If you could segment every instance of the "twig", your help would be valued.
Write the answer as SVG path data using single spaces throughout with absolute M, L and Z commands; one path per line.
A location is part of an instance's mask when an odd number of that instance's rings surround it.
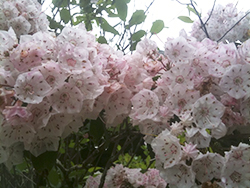
M 207 38 L 210 38 L 205 25 L 202 20 L 200 15 L 193 3 L 193 0 L 190 0 L 190 4 L 193 8 L 196 13 L 196 14 L 198 17 L 200 21 L 202 30 L 204 31 Z
M 179 4 L 184 5 L 192 5 L 189 3 L 183 3 L 178 0 L 176 0 Z
M 127 168 L 129 165 L 132 161 L 141 143 L 142 139 L 142 138 L 141 136 L 140 140 L 137 145 L 134 152 L 133 153 L 129 161 L 126 166 Z
M 71 15 L 70 1 L 71 0 L 68 0 L 68 7 L 70 15 Z M 73 19 L 72 21 L 73 16 L 70 16 L 70 21 L 72 27 L 73 25 Z
M 217 42 L 221 41 L 235 26 L 247 16 L 250 12 L 247 13 L 239 20 L 224 34 L 221 38 L 217 40 Z
M 205 22 L 204 24 L 206 25 L 206 24 L 209 20 L 211 17 L 214 10 L 215 5 L 216 1 L 217 0 L 214 0 L 214 3 L 211 11 L 208 18 Z

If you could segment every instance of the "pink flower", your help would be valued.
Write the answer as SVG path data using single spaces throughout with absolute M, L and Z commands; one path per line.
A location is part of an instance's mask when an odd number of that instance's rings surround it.
M 29 103 L 35 104 L 36 103 L 40 103 L 46 95 L 50 92 L 52 88 L 50 86 L 46 81 L 42 74 L 38 71 L 29 71 L 31 72 L 26 72 L 19 75 L 16 81 L 16 83 L 14 87 L 15 92 L 15 96 L 20 100 L 24 102 Z
M 158 113 L 159 107 L 159 100 L 156 94 L 152 91 L 147 89 L 144 89 L 140 91 L 140 92 L 133 96 L 133 97 L 131 100 L 133 107 L 130 116 L 133 119 L 141 121 L 146 119 L 150 119 L 154 117 Z
M 55 90 L 57 91 L 53 93 L 48 97 L 48 99 L 51 103 L 54 110 L 55 110 L 59 113 L 63 113 L 65 112 L 73 114 L 74 113 L 79 113 L 81 110 L 83 102 L 83 95 L 79 89 L 75 86 L 68 83 L 65 83 L 63 86 Z
M 160 134 L 152 141 L 151 145 L 156 156 L 156 160 L 157 160 L 164 164 L 163 167 L 164 169 L 172 167 L 180 162 L 182 154 L 181 146 L 178 139 L 174 136 L 166 129 Z
M 243 65 L 237 64 L 238 65 L 234 65 L 227 71 L 225 73 L 220 81 L 219 85 L 223 91 L 228 93 L 231 96 L 237 99 L 238 99 L 242 98 L 247 95 L 250 94 L 250 65 L 248 64 Z

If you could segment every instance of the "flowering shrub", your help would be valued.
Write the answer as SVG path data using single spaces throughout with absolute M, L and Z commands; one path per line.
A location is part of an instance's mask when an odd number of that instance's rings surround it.
M 96 187 L 100 184 L 105 187 L 120 187 L 124 186 L 137 187 L 199 187 L 210 183 L 222 187 L 250 187 L 249 132 L 250 68 L 248 51 L 249 39 L 237 48 L 233 43 L 219 43 L 207 38 L 198 40 L 194 38 L 195 34 L 201 36 L 198 31 L 193 30 L 192 37 L 181 31 L 179 37 L 166 39 L 164 55 L 158 52 L 155 42 L 145 39 L 139 42 L 134 53 L 125 55 L 121 52 L 115 51 L 108 45 L 97 43 L 94 36 L 86 30 L 84 25 L 80 24 L 77 28 L 65 27 L 57 37 L 39 26 L 48 24 L 46 20 L 40 19 L 45 23 L 35 22 L 30 18 L 26 19 L 29 9 L 14 1 L 6 1 L 0 10 L 1 14 L 8 16 L 7 11 L 12 11 L 14 17 L 1 25 L 0 38 L 0 73 L 1 77 L 0 100 L 1 121 L 0 136 L 0 162 L 6 164 L 11 169 L 13 165 L 20 164 L 23 158 L 23 153 L 29 152 L 35 159 L 48 151 L 57 151 L 60 146 L 60 139 L 66 137 L 84 127 L 90 126 L 90 131 L 95 125 L 88 123 L 101 117 L 106 129 L 121 127 L 125 122 L 138 128 L 136 133 L 142 133 L 147 144 L 151 146 L 155 156 L 155 169 L 150 169 L 142 173 L 140 168 L 131 169 L 118 164 L 114 167 L 104 169 L 101 174 L 89 177 L 85 187 Z M 233 6 L 229 5 L 222 11 L 233 16 L 237 15 Z M 218 7 L 214 12 L 209 22 L 217 23 L 214 19 L 219 19 L 218 15 L 222 8 Z M 25 21 L 18 21 L 21 26 L 19 31 L 12 23 L 18 18 Z M 217 37 L 216 33 L 208 26 L 208 31 L 211 36 Z M 235 140 L 234 147 L 227 143 L 231 137 Z M 249 22 L 242 22 L 242 27 L 247 28 Z M 236 36 L 241 39 L 247 32 Z M 230 36 L 231 42 L 236 39 Z M 38 7 L 31 3 L 32 8 Z M 221 145 L 218 149 L 215 144 Z M 29 3 L 34 1 L 24 1 Z

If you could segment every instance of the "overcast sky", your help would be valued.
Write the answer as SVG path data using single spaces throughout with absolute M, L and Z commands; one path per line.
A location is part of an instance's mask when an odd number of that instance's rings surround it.
M 163 29 L 163 31 L 156 36 L 152 36 L 152 40 L 156 41 L 159 47 L 162 48 L 167 37 L 176 37 L 179 35 L 179 31 L 184 28 L 188 33 L 191 29 L 191 24 L 185 23 L 179 20 L 177 16 L 189 16 L 188 11 L 185 5 L 181 5 L 181 4 L 174 0 L 155 0 L 149 10 L 149 13 L 144 24 L 138 28 L 143 29 L 149 31 L 154 21 L 159 19 L 163 20 L 165 24 L 168 28 Z M 146 8 L 153 0 L 131 0 L 128 10 L 129 10 L 127 19 L 129 19 L 133 12 L 140 9 L 145 10 Z M 225 5 L 229 3 L 237 4 L 238 11 L 242 11 L 246 12 L 246 11 L 250 10 L 250 1 L 246 0 L 217 0 L 216 3 L 217 4 Z M 203 14 L 205 14 L 213 7 L 214 0 L 194 0 L 197 4 L 197 10 Z M 46 0 L 42 10 L 46 10 L 51 2 L 51 0 Z M 189 0 L 179 0 L 180 2 L 185 3 L 189 3 Z M 198 18 L 193 14 L 190 16 L 193 20 Z M 114 24 L 116 23 L 114 20 Z

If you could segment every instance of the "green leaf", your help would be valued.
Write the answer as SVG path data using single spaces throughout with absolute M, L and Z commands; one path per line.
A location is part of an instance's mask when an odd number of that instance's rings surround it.
M 101 138 L 103 137 L 104 133 L 104 126 L 105 126 L 101 119 L 99 118 L 96 120 L 91 120 L 90 122 L 89 133 L 92 138 L 93 138 L 93 142 L 96 144 L 98 144 Z
M 137 25 L 143 22 L 144 22 L 144 21 L 146 17 L 146 16 L 143 10 L 136 10 L 133 14 L 130 20 L 129 21 L 129 27 L 134 26 L 132 25 Z
M 186 23 L 193 23 L 193 19 L 192 21 L 189 17 L 185 16 L 180 16 L 177 18 Z
M 114 26 L 113 28 L 104 18 L 102 18 L 100 24 L 101 24 L 101 28 L 105 31 L 112 33 L 115 35 L 119 35 L 119 33 L 115 28 L 114 30 Z
M 54 5 L 54 7 L 67 7 L 68 5 L 68 1 L 66 0 L 52 0 L 52 2 Z
M 51 29 L 58 29 L 58 28 L 62 29 L 64 27 L 59 23 L 57 22 L 49 16 L 47 16 L 48 19 L 50 23 L 49 26 Z
M 54 165 L 56 161 L 57 155 L 57 151 L 45 151 L 47 152 L 43 153 L 37 157 L 36 157 L 32 155 L 31 158 L 32 163 L 34 167 L 37 171 L 41 173 L 42 172 L 46 170 L 48 173 L 51 170 Z
M 161 20 L 155 20 L 157 21 L 153 22 L 153 24 L 150 30 L 150 31 L 152 34 L 156 34 L 160 32 L 164 27 L 164 22 Z
M 130 51 L 134 51 L 136 48 L 137 43 L 141 41 L 139 40 L 140 41 L 136 41 L 132 43 L 130 47 Z
M 60 16 L 61 18 L 65 24 L 69 22 L 71 18 L 70 11 L 67 9 L 63 8 L 60 12 Z
M 85 17 L 81 15 L 82 16 L 76 16 L 76 21 L 73 22 L 73 25 L 77 25 L 82 22 L 83 22 Z
M 119 18 L 124 21 L 126 20 L 127 14 L 127 10 L 128 8 L 126 2 L 122 0 L 116 0 L 115 2 L 115 6 L 117 10 Z
M 107 44 L 107 41 L 105 37 L 104 36 L 101 36 L 97 39 L 98 43 L 104 44 Z
M 189 12 L 189 16 L 191 11 L 192 12 L 196 15 L 197 15 L 196 11 L 193 9 L 195 8 L 193 8 L 188 5 L 187 8 Z M 202 14 L 198 13 L 199 16 L 202 16 L 200 15 Z
M 49 182 L 55 186 L 58 185 L 59 181 L 59 175 L 57 171 L 53 168 L 50 172 L 49 171 L 48 178 Z
M 144 30 L 140 30 L 138 31 L 132 35 L 131 39 L 133 40 L 131 41 L 137 41 L 141 39 L 146 33 Z

